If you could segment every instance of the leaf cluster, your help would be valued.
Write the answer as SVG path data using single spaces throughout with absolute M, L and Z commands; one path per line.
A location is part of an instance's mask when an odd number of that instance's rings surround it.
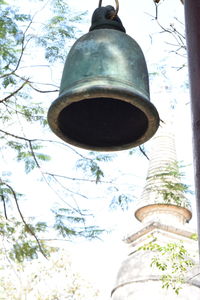
M 188 193 L 191 194 L 193 193 L 190 189 L 189 185 L 186 184 L 181 182 L 183 177 L 184 177 L 184 173 L 181 173 L 180 168 L 182 167 L 177 163 L 179 162 L 176 162 L 169 165 L 159 173 L 155 175 L 154 174 L 151 178 L 149 177 L 146 179 L 151 179 L 158 183 L 153 187 L 155 188 L 149 188 L 158 194 L 162 196 L 162 199 L 164 203 L 169 204 L 173 204 L 184 207 L 190 207 L 190 204 L 186 196 Z
M 89 155 L 93 157 L 92 158 L 88 157 L 83 157 L 77 161 L 76 166 L 76 167 L 81 169 L 83 170 L 85 174 L 89 174 L 90 176 L 95 177 L 95 179 L 96 183 L 100 183 L 104 176 L 104 174 L 100 165 L 101 162 L 108 162 L 112 160 L 113 159 L 113 155 L 108 155 L 104 154 L 104 155 L 93 152 L 90 152 Z
M 54 228 L 63 238 L 67 238 L 82 237 L 89 239 L 98 238 L 100 234 L 104 232 L 105 231 L 97 226 L 86 225 L 86 211 L 84 215 L 82 211 L 76 211 L 71 209 L 61 208 L 57 209 L 59 210 L 53 210 L 53 212 L 55 216 L 55 221 Z
M 2 1 L 0 4 L 1 11 L 0 9 L 0 58 L 1 56 L 0 65 L 0 75 L 7 71 L 12 69 L 13 66 L 17 63 L 23 38 L 24 38 L 22 29 L 20 28 L 20 24 L 26 24 L 26 22 L 30 21 L 30 15 L 18 13 L 17 7 L 16 9 L 8 5 L 6 2 Z M 9 84 L 5 82 L 11 81 L 9 82 L 14 84 L 14 79 L 11 77 L 4 79 L 3 85 L 6 86 Z
M 20 221 L 18 221 L 14 218 L 9 219 L 5 220 L 5 219 L 1 217 L 0 228 L 0 235 L 1 241 L 3 246 L 0 251 L 1 255 L 8 256 L 12 260 L 16 262 L 21 263 L 24 261 L 33 259 L 38 258 L 38 253 L 40 252 L 40 248 L 37 242 L 32 235 L 32 230 L 37 235 L 40 233 L 45 232 L 47 228 L 47 224 L 43 222 L 38 222 L 34 224 L 24 224 Z M 42 247 L 44 252 L 48 255 L 48 249 L 45 244 L 41 242 Z M 29 231 L 31 227 L 31 232 Z
M 110 203 L 109 207 L 111 210 L 116 209 L 120 207 L 123 211 L 128 210 L 130 202 L 132 202 L 132 197 L 130 197 L 130 196 L 123 193 L 122 194 L 114 196 L 111 202 Z
M 194 261 L 185 247 L 182 241 L 176 242 L 178 243 L 173 243 L 173 242 L 162 245 L 156 242 L 156 237 L 154 240 L 140 247 L 138 250 L 149 251 L 156 254 L 156 255 L 152 257 L 150 266 L 155 267 L 163 273 L 162 275 L 161 273 L 162 288 L 172 288 L 177 295 L 178 295 L 181 289 L 182 289 L 182 285 L 186 282 L 186 278 L 187 272 L 191 270 L 194 265 Z
M 76 35 L 76 30 L 75 23 L 80 20 L 81 20 L 84 14 L 74 16 L 66 2 L 67 1 L 53 0 L 52 3 L 52 11 L 51 16 L 42 29 L 42 34 L 38 37 L 37 41 L 38 45 L 42 46 L 45 50 L 45 57 L 49 62 L 53 63 L 60 60 L 63 63 L 66 56 L 67 43 L 65 42 L 70 40 L 68 39 L 74 39 Z
M 18 162 L 23 162 L 24 164 L 26 174 L 27 173 L 31 172 L 33 169 L 38 167 L 38 162 L 41 161 L 46 161 L 46 162 L 50 160 L 50 156 L 41 152 L 37 152 L 43 147 L 41 145 L 37 144 L 23 143 L 25 144 L 14 141 L 8 141 L 8 146 L 15 150 L 17 153 L 17 154 L 16 158 Z

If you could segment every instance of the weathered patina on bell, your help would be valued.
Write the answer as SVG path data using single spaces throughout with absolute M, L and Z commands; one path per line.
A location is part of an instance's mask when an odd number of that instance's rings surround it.
M 115 9 L 111 6 L 107 6 L 96 9 L 93 15 L 90 32 L 78 39 L 71 49 L 67 57 L 62 77 L 59 97 L 52 104 L 48 113 L 48 122 L 53 132 L 63 140 L 78 147 L 99 151 L 110 151 L 121 150 L 137 146 L 144 143 L 152 137 L 156 131 L 159 125 L 159 117 L 156 108 L 150 103 L 149 94 L 149 84 L 147 67 L 144 56 L 138 44 L 131 37 L 126 34 L 120 19 L 116 16 L 112 20 L 110 17 Z

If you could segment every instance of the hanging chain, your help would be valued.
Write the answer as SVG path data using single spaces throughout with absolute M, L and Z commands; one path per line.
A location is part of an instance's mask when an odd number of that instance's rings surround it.
M 119 0 L 115 0 L 116 4 L 116 8 L 114 14 L 111 15 L 110 18 L 113 19 L 117 16 L 119 9 Z M 99 9 L 102 5 L 102 0 L 99 0 Z

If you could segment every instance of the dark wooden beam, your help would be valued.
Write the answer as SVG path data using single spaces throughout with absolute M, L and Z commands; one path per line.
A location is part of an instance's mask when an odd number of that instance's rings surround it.
M 200 245 L 200 0 L 184 0 L 185 12 L 185 17 L 186 33 L 187 47 L 189 70 L 190 87 L 191 99 L 192 123 L 193 135 L 193 143 L 194 163 L 195 185 L 197 208 L 198 233 L 199 235 L 199 247 Z

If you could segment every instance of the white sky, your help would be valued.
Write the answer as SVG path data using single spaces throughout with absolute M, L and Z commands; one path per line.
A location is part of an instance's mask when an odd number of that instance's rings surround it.
M 172 46 L 165 43 L 169 41 L 170 36 L 161 32 L 161 30 L 157 25 L 150 15 L 155 16 L 155 6 L 152 0 L 119 0 L 120 6 L 119 15 L 128 34 L 136 40 L 142 48 L 147 61 L 148 67 L 150 72 L 160 71 L 157 66 L 166 64 L 160 76 L 156 80 L 152 80 L 150 88 L 152 102 L 158 102 L 164 99 L 173 101 L 175 99 L 177 102 L 175 130 L 176 135 L 178 160 L 184 161 L 185 164 L 192 163 L 191 130 L 189 105 L 185 105 L 189 100 L 188 92 L 180 87 L 182 83 L 187 77 L 186 70 L 177 71 L 174 67 L 179 66 L 182 62 L 182 58 L 170 52 Z M 128 231 L 135 230 L 135 224 L 134 215 L 132 210 L 124 214 L 118 213 L 105 215 L 99 214 L 98 219 L 99 223 L 112 223 L 119 230 L 107 237 L 103 243 L 99 242 L 82 243 L 73 249 L 77 262 L 88 276 L 102 286 L 105 290 L 105 296 L 111 289 L 121 260 L 125 258 L 126 252 L 125 246 L 121 241 L 122 236 Z M 136 184 L 139 188 L 136 193 L 139 197 L 145 179 L 148 166 L 148 162 L 143 158 L 139 160 L 138 155 L 128 156 L 126 151 L 119 153 L 118 157 L 115 161 L 114 171 L 117 178 L 120 173 L 129 175 L 123 176 L 124 181 L 122 185 L 128 184 L 134 190 Z M 159 19 L 162 24 L 167 26 L 171 23 L 176 23 L 175 17 L 182 19 L 183 13 L 183 7 L 180 0 L 164 0 L 159 8 Z M 94 10 L 98 5 L 99 0 L 68 0 L 69 7 L 78 11 L 88 11 L 87 23 L 80 25 L 81 30 L 86 33 L 89 29 L 91 16 Z M 45 214 L 47 203 L 54 200 L 49 199 L 48 193 L 48 189 L 38 183 L 37 188 L 45 202 L 40 202 L 40 214 Z M 193 186 L 193 181 L 192 166 L 186 170 L 188 181 Z M 115 0 L 103 1 L 103 5 L 111 5 L 115 6 Z M 24 189 L 27 184 L 27 192 L 31 190 L 28 182 L 24 181 L 20 183 Z M 30 198 L 36 202 L 37 192 L 33 190 Z M 72 164 L 74 160 L 69 158 L 67 161 L 68 168 L 73 169 Z M 105 214 L 103 204 L 97 204 L 99 209 Z M 173 88 L 168 93 L 165 88 L 166 84 Z M 39 211 L 37 205 L 32 208 L 32 213 Z M 101 190 L 97 185 L 95 193 Z M 18 181 L 18 188 L 20 191 L 20 184 Z M 55 158 L 54 163 L 58 163 Z M 94 201 L 92 205 L 96 205 Z M 25 204 L 24 209 L 27 209 Z
M 188 91 L 179 88 L 186 76 L 186 70 L 178 72 L 174 67 L 179 66 L 182 62 L 182 58 L 177 55 L 168 52 L 172 47 L 166 44 L 169 40 L 170 36 L 161 32 L 161 30 L 152 19 L 151 15 L 155 16 L 155 7 L 153 1 L 147 0 L 141 0 L 137 1 L 131 0 L 120 0 L 120 6 L 119 15 L 128 34 L 134 38 L 142 48 L 150 70 L 154 70 L 156 64 L 161 64 L 161 61 L 168 66 L 166 70 L 167 79 L 162 76 L 150 85 L 152 102 L 157 98 L 155 102 L 159 102 L 159 98 L 173 101 L 175 99 L 177 102 L 177 108 L 175 114 L 175 132 L 176 136 L 178 160 L 184 161 L 186 163 L 192 163 L 191 130 L 189 105 L 185 105 L 189 100 Z M 115 216 L 119 223 L 118 232 L 109 237 L 103 244 L 94 244 L 89 246 L 83 247 L 82 254 L 89 255 L 89 260 L 85 260 L 82 256 L 80 261 L 84 260 L 83 266 L 83 270 L 87 270 L 91 278 L 95 278 L 102 286 L 107 287 L 107 292 L 111 288 L 121 261 L 125 257 L 126 249 L 120 239 L 124 232 L 135 230 L 135 223 L 132 210 L 126 215 Z M 167 26 L 171 23 L 176 22 L 174 18 L 176 17 L 182 20 L 183 14 L 183 7 L 180 1 L 175 0 L 160 1 L 164 4 L 159 7 L 159 19 L 162 24 Z M 121 170 L 125 169 L 132 174 L 132 182 L 135 183 L 135 175 L 142 176 L 141 169 L 137 167 L 135 158 L 131 157 L 126 161 L 123 158 L 123 153 L 118 160 L 118 165 Z M 69 0 L 69 5 L 80 10 L 89 10 L 89 17 L 98 5 L 98 1 L 90 0 Z M 193 185 L 193 169 L 191 167 L 187 169 L 187 177 L 189 182 Z M 103 1 L 103 5 L 115 5 L 115 1 Z M 172 90 L 166 93 L 165 85 L 172 86 Z M 145 178 L 147 164 L 144 163 L 143 173 Z M 87 32 L 89 24 L 85 24 L 82 28 Z M 194 217 L 194 227 L 195 225 L 195 215 Z M 144 180 L 140 180 L 140 183 Z

